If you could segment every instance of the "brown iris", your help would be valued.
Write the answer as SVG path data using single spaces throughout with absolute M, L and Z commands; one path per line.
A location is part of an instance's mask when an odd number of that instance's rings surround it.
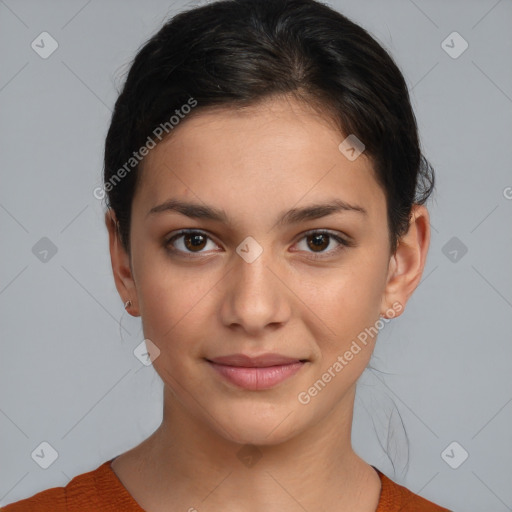
M 313 249 L 314 248 L 324 249 L 328 246 L 329 242 L 328 239 L 328 235 L 322 233 L 318 234 L 310 235 L 306 238 L 310 239 L 310 238 L 314 239 L 312 244 L 308 242 L 308 246 Z M 320 242 L 322 238 L 328 242 L 322 246 Z
M 206 244 L 207 238 L 205 235 L 198 233 L 186 233 L 183 235 L 184 243 L 188 250 L 192 250 L 192 249 L 196 248 L 200 250 L 203 249 L 205 244 Z M 189 244 L 189 239 L 191 241 Z M 196 251 L 191 251 L 194 252 Z

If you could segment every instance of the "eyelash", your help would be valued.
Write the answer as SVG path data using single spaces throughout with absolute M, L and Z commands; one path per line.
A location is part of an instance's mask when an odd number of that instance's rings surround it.
M 303 234 L 301 240 L 312 235 L 325 235 L 333 239 L 341 245 L 331 250 L 319 253 L 311 252 L 309 258 L 315 260 L 319 260 L 338 253 L 348 247 L 352 247 L 354 244 L 350 241 L 343 238 L 329 231 L 323 230 L 312 230 Z M 164 243 L 165 248 L 170 252 L 188 258 L 196 258 L 202 253 L 191 253 L 178 250 L 171 245 L 177 239 L 185 235 L 198 234 L 202 235 L 211 240 L 211 237 L 206 233 L 200 230 L 194 229 L 184 229 L 166 240 Z

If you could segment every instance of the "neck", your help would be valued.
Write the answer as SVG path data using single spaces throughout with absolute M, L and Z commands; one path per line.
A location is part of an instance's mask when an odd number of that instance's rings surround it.
M 151 505 L 145 497 L 137 500 L 148 510 L 159 510 L 159 505 L 176 503 L 176 510 L 220 510 L 229 502 L 229 509 L 252 512 L 295 511 L 299 509 L 334 511 L 375 511 L 380 491 L 380 481 L 377 473 L 353 451 L 350 440 L 355 387 L 350 389 L 336 408 L 320 423 L 303 432 L 290 432 L 288 439 L 279 438 L 279 424 L 265 442 L 245 442 L 228 438 L 223 433 L 212 430 L 210 425 L 191 417 L 166 387 L 164 391 L 164 416 L 160 427 L 138 447 L 137 466 L 140 478 L 145 479 L 151 490 Z

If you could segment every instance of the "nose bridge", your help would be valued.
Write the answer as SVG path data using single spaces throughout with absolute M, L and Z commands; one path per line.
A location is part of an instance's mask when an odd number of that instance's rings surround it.
M 263 328 L 270 323 L 282 322 L 285 318 L 284 312 L 287 308 L 283 307 L 285 300 L 283 286 L 275 275 L 272 251 L 270 245 L 258 242 L 254 237 L 248 237 L 237 246 L 233 271 L 230 277 L 229 296 L 226 301 L 229 306 L 229 311 L 224 320 L 228 323 L 238 323 L 248 330 L 257 330 Z
M 270 298 L 267 292 L 272 292 L 274 283 L 271 283 L 275 278 L 268 267 L 272 265 L 272 257 L 270 245 L 260 239 L 261 243 L 250 235 L 239 244 L 236 250 L 237 255 L 239 259 L 235 260 L 236 270 L 236 289 L 240 299 L 245 293 L 255 301 L 262 299 L 266 295 L 266 301 Z

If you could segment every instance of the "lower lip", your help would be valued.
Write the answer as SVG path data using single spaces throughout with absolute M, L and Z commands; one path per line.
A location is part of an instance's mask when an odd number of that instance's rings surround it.
M 223 365 L 209 361 L 208 362 L 216 371 L 233 384 L 242 388 L 250 390 L 262 390 L 271 388 L 287 379 L 299 371 L 305 363 L 300 362 L 284 365 L 265 367 L 239 367 Z

